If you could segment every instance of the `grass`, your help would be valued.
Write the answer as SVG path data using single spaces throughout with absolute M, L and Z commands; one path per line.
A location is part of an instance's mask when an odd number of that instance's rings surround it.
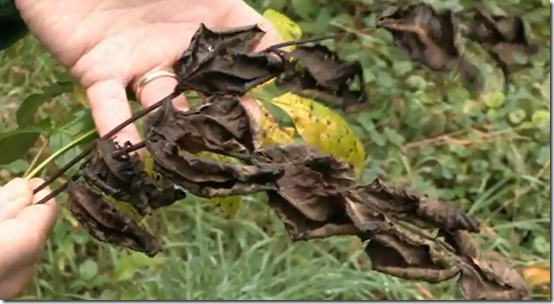
M 164 210 L 148 221 L 165 244 L 166 251 L 152 259 L 139 254 L 95 242 L 79 227 L 65 209 L 50 238 L 33 283 L 20 299 L 59 300 L 99 299 L 108 300 L 261 300 L 357 300 L 380 299 L 400 300 L 419 299 L 461 299 L 454 281 L 432 286 L 424 283 L 406 281 L 371 271 L 370 263 L 362 251 L 362 245 L 356 238 L 336 238 L 325 240 L 292 243 L 281 224 L 263 203 L 263 199 L 254 196 L 248 198 L 236 218 L 228 219 L 201 200 L 189 198 Z M 549 161 L 542 172 L 526 172 L 527 179 L 533 181 L 523 187 L 516 183 L 500 181 L 491 185 L 485 174 L 474 176 L 474 184 L 482 186 L 469 210 L 485 222 L 485 228 L 479 239 L 484 248 L 497 251 L 502 257 L 507 257 L 520 269 L 536 265 L 550 265 L 549 230 L 549 182 L 542 175 L 550 169 Z M 61 69 L 32 38 L 28 37 L 0 56 L 1 60 L 7 63 L 0 67 L 0 130 L 14 126 L 13 115 L 22 98 L 48 85 Z M 515 204 L 517 201 L 499 202 L 504 195 L 515 197 L 526 191 L 535 193 L 540 199 L 532 203 L 542 216 L 511 219 L 497 209 L 499 204 Z M 387 169 L 389 179 L 412 180 L 420 169 L 404 156 L 376 164 Z M 0 170 L 0 177 L 5 181 L 24 172 L 27 162 L 19 161 Z M 47 114 L 72 105 L 72 101 L 60 96 L 40 110 Z M 524 233 L 542 237 L 544 243 L 521 247 Z M 457 140 L 467 140 L 461 146 L 474 143 L 475 137 L 468 133 Z M 417 149 L 418 142 L 404 143 L 408 149 Z M 57 202 L 64 205 L 66 196 L 60 195 Z M 494 152 L 494 144 L 489 141 L 487 148 Z M 376 172 L 365 174 L 367 179 Z

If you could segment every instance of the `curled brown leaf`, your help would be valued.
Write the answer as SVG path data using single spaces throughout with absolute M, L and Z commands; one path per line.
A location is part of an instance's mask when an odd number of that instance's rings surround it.
M 89 185 L 68 181 L 69 197 L 67 208 L 79 223 L 97 240 L 119 246 L 123 246 L 136 251 L 142 252 L 151 257 L 155 255 L 161 250 L 161 246 L 153 236 L 141 228 L 128 217 L 124 214 L 119 212 L 104 199 L 101 194 Z
M 179 186 L 198 196 L 205 197 L 218 197 L 236 195 L 243 195 L 263 191 L 273 190 L 278 187 L 276 181 L 283 173 L 283 168 L 261 168 L 256 166 L 239 164 L 223 163 L 213 159 L 203 158 L 179 149 L 177 145 L 168 141 L 160 140 L 147 140 L 147 149 L 152 153 L 156 170 L 173 181 Z

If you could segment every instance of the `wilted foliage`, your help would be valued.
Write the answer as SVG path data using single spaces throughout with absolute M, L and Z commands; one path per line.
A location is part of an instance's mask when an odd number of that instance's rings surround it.
M 313 145 L 325 136 L 308 132 L 310 120 L 325 125 L 337 135 L 347 134 L 350 130 L 315 102 L 298 96 L 314 98 L 346 108 L 368 102 L 360 62 L 347 62 L 323 45 L 302 45 L 286 53 L 282 48 L 293 44 L 276 45 L 256 54 L 251 51 L 265 33 L 256 25 L 217 33 L 201 24 L 189 47 L 174 66 L 179 79 L 173 97 L 190 89 L 207 96 L 205 103 L 186 111 L 176 110 L 168 97 L 160 103 L 161 107 L 147 117 L 144 127 L 145 139 L 142 143 L 120 147 L 106 139 L 96 142 L 94 156 L 79 171 L 86 183 L 69 181 L 70 200 L 68 207 L 77 220 L 98 240 L 130 248 L 153 256 L 162 249 L 155 239 L 128 216 L 110 204 L 105 197 L 127 202 L 141 215 L 184 198 L 184 191 L 206 198 L 223 197 L 265 192 L 270 206 L 282 221 L 292 240 L 304 240 L 352 234 L 367 242 L 365 250 L 374 270 L 402 278 L 437 283 L 457 277 L 462 294 L 468 299 L 510 300 L 527 298 L 528 292 L 519 274 L 514 270 L 498 262 L 484 260 L 470 234 L 480 232 L 479 222 L 451 204 L 396 186 L 388 186 L 378 178 L 366 185 L 359 184 L 357 171 L 364 163 L 364 150 L 355 139 L 348 143 L 347 150 L 334 155 L 333 151 L 345 148 L 340 143 L 333 149 L 318 149 Z M 396 46 L 406 51 L 411 59 L 437 71 L 459 70 L 465 78 L 481 81 L 473 65 L 466 61 L 457 47 L 456 19 L 453 12 L 438 13 L 430 6 L 420 3 L 401 7 L 389 7 L 380 16 L 378 25 L 392 33 Z M 270 143 L 260 142 L 264 126 L 244 104 L 245 93 L 255 87 L 275 79 L 277 87 L 289 91 L 273 101 L 290 115 L 304 143 L 295 142 L 292 136 Z M 499 44 L 528 45 L 520 32 L 520 20 L 488 15 L 477 10 L 480 15 L 475 22 L 484 22 L 469 33 L 472 39 L 497 49 Z M 153 174 L 146 173 L 141 159 L 131 151 L 145 147 L 153 160 Z M 494 29 L 503 36 L 494 40 L 480 30 L 492 31 L 488 19 L 493 20 Z M 233 162 L 207 156 L 207 152 L 235 158 Z M 350 88 L 355 78 L 363 84 L 359 90 Z

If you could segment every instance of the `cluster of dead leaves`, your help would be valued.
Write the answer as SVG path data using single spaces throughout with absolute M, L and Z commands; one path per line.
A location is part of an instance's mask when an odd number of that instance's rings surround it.
M 510 83 L 510 67 L 514 65 L 514 58 L 517 54 L 529 57 L 537 52 L 537 45 L 529 43 L 523 19 L 518 16 L 506 16 L 489 14 L 482 4 L 476 4 L 472 9 L 463 11 L 458 14 L 449 9 L 438 13 L 431 5 L 420 2 L 419 3 L 400 6 L 389 6 L 380 13 L 377 19 L 377 26 L 390 32 L 393 38 L 395 46 L 406 52 L 410 59 L 425 66 L 434 71 L 441 72 L 447 72 L 457 70 L 460 74 L 462 82 L 466 88 L 472 91 L 481 91 L 484 86 L 484 80 L 476 66 L 465 57 L 461 48 L 461 36 L 465 36 L 482 47 L 500 67 L 504 75 L 504 92 L 508 91 Z M 461 22 L 462 17 L 470 21 Z
M 127 202 L 141 214 L 169 205 L 185 196 L 185 191 L 207 198 L 266 192 L 269 206 L 278 214 L 293 241 L 344 235 L 354 235 L 367 242 L 365 250 L 375 270 L 402 278 L 436 283 L 457 277 L 461 291 L 466 299 L 521 299 L 527 297 L 528 292 L 519 274 L 508 266 L 483 259 L 469 233 L 479 233 L 479 223 L 450 204 L 398 187 L 390 187 L 378 179 L 367 185 L 358 185 L 352 166 L 303 143 L 261 146 L 254 120 L 239 99 L 250 89 L 273 78 L 282 86 L 298 92 L 308 91 L 327 95 L 343 104 L 365 102 L 365 90 L 350 90 L 348 83 L 359 76 L 359 64 L 348 64 L 324 47 L 301 47 L 288 54 L 274 47 L 260 53 L 250 53 L 251 48 L 261 39 L 263 33 L 256 25 L 225 32 L 215 32 L 201 25 L 189 48 L 174 67 L 180 79 L 176 91 L 195 90 L 207 97 L 204 103 L 188 111 L 180 111 L 168 100 L 155 112 L 148 116 L 144 125 L 146 139 L 142 144 L 119 147 L 109 140 L 98 142 L 95 155 L 80 170 L 86 182 L 70 181 L 68 208 L 85 229 L 98 240 L 143 252 L 152 257 L 162 249 L 155 237 L 140 227 L 132 218 L 116 209 L 109 201 L 108 197 Z M 148 174 L 138 156 L 127 152 L 138 146 L 145 146 L 153 160 L 153 174 Z M 200 152 L 209 152 L 236 158 L 241 162 L 229 163 L 201 156 Z

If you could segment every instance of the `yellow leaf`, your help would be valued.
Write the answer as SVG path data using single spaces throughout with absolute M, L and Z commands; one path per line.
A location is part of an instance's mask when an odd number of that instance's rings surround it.
M 310 99 L 304 98 L 291 93 L 287 93 L 269 101 L 284 110 L 292 119 L 298 133 L 306 143 L 316 146 L 321 152 L 328 153 L 340 160 L 347 162 L 353 166 L 356 172 L 356 176 L 360 177 L 363 168 L 365 163 L 365 152 L 362 144 L 359 140 L 353 133 L 348 124 L 341 116 L 328 108 Z
M 299 40 L 302 36 L 302 31 L 299 25 L 298 25 L 293 21 L 285 15 L 279 12 L 272 9 L 269 9 L 264 12 L 263 17 L 272 23 L 272 24 L 276 30 L 278 35 L 282 42 L 287 42 Z M 251 90 L 253 93 L 267 85 L 268 85 L 275 81 L 275 79 L 272 79 L 256 87 Z M 282 49 L 287 51 L 291 51 L 296 46 L 290 46 L 282 48 Z
M 282 128 L 277 122 L 269 111 L 265 109 L 260 101 L 256 100 L 256 101 L 260 106 L 262 113 L 260 124 L 261 135 L 262 139 L 261 146 L 264 147 L 273 144 L 287 144 L 295 142 L 294 136 L 295 132 L 295 128 Z
M 74 83 L 73 88 L 73 98 L 85 107 L 88 107 L 88 101 L 86 93 L 87 92 L 83 89 L 84 88 L 77 83 Z
M 226 197 L 217 197 L 206 199 L 212 204 L 221 209 L 224 214 L 231 217 L 234 217 L 239 209 L 242 203 L 242 196 L 228 196 Z M 235 163 L 239 161 L 234 158 L 227 156 L 209 152 L 201 152 L 196 155 L 203 157 L 214 159 L 224 162 L 231 163 Z
M 549 268 L 531 267 L 523 270 L 523 275 L 527 284 L 530 288 L 543 287 L 543 286 L 547 288 L 548 300 L 550 300 L 550 270 Z
M 302 31 L 300 27 L 293 21 L 285 15 L 279 12 L 272 9 L 268 9 L 263 13 L 263 17 L 272 23 L 278 34 L 283 42 L 287 42 L 299 40 L 302 36 Z M 295 47 L 293 46 L 282 48 L 288 51 L 290 51 Z

